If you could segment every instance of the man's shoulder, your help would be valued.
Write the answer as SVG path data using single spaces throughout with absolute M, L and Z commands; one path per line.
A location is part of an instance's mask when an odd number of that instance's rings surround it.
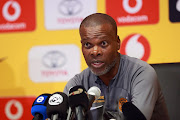
M 93 79 L 95 75 L 91 72 L 89 68 L 87 68 L 81 72 L 77 74 L 72 78 L 68 81 L 65 87 L 64 92 L 67 93 L 67 90 L 72 87 L 78 85 L 83 85 L 86 89 L 89 87 L 87 87 L 89 83 L 88 81 L 94 82 L 90 80 Z
M 133 66 L 142 67 L 151 67 L 148 63 L 144 61 L 134 57 L 132 57 L 125 55 L 121 55 L 121 60 L 122 64 L 129 65 L 127 66 L 132 66 L 135 67 Z
M 125 74 L 124 75 L 128 74 L 128 76 L 135 76 L 141 74 L 148 73 L 148 74 L 152 73 L 152 75 L 156 75 L 156 71 L 155 70 L 151 65 L 146 62 L 136 58 L 125 55 L 122 55 L 120 63 L 120 70 L 121 74 Z
M 88 68 L 85 69 L 81 72 L 78 74 L 75 75 L 77 76 L 81 76 L 81 77 L 90 75 L 91 74 L 91 70 Z

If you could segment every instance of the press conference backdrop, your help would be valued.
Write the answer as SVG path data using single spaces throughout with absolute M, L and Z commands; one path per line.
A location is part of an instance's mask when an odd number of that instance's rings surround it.
M 0 113 L 4 113 L 2 115 L 3 119 L 24 119 L 25 116 L 31 118 L 32 118 L 29 111 L 33 101 L 37 96 L 43 93 L 53 93 L 57 91 L 63 91 L 63 89 L 68 80 L 87 67 L 81 52 L 80 36 L 78 30 L 79 25 L 83 18 L 90 14 L 97 12 L 106 13 L 110 15 L 116 20 L 118 27 L 118 34 L 121 40 L 121 47 L 120 52 L 146 61 L 151 64 L 174 63 L 180 62 L 180 46 L 179 48 L 180 40 L 179 32 L 180 24 L 180 0 L 153 0 L 149 1 L 145 0 L 52 0 L 31 0 L 27 1 L 21 0 L 1 0 L 0 5 L 0 65 L 0 103 Z M 168 81 L 172 80 L 166 77 L 167 82 Z M 166 67 L 163 69 L 167 69 L 170 67 Z M 172 99 L 176 99 L 175 95 Z

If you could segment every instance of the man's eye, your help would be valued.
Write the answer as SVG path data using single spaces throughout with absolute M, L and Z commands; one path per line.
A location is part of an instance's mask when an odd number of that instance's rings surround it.
M 103 45 L 101 46 L 106 46 L 108 43 L 105 41 L 104 40 L 101 44 Z
M 87 48 L 90 47 L 90 43 L 86 42 L 88 43 L 86 43 L 83 45 Z

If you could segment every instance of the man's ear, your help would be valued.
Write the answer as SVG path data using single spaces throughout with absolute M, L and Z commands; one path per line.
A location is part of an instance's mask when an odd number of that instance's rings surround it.
M 121 41 L 118 35 L 117 36 L 117 43 L 118 47 L 117 45 L 118 50 L 120 50 Z

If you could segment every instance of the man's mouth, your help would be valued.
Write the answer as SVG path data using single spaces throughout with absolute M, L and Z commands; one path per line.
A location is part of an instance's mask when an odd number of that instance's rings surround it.
M 100 61 L 93 61 L 95 62 L 91 62 L 92 67 L 97 68 L 99 68 L 103 66 L 104 64 L 104 62 Z

